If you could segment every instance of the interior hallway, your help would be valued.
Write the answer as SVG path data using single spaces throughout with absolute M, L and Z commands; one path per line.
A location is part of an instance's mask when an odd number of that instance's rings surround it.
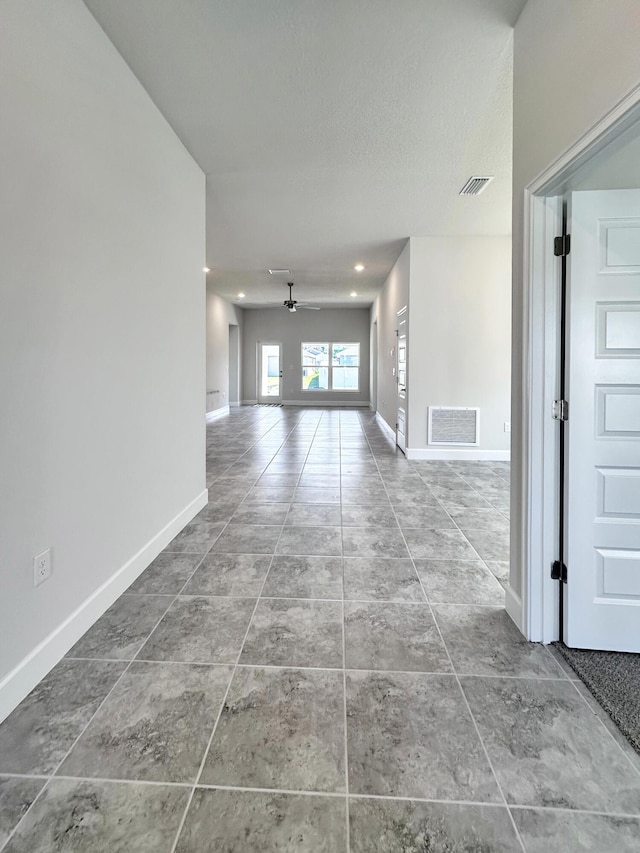
M 0 848 L 3 852 L 114 851 L 201 853 L 208 851 L 432 851 L 436 853 L 585 851 L 637 852 L 640 835 L 640 760 L 549 648 L 528 644 L 505 616 L 500 579 L 507 574 L 509 465 L 502 463 L 407 462 L 369 411 L 253 407 L 238 409 L 208 425 L 208 505 L 0 727 Z

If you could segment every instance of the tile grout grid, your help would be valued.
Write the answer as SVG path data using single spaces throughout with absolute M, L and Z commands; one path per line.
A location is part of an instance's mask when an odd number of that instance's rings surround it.
M 458 675 L 439 627 L 436 616 L 427 597 L 423 584 L 412 557 L 413 565 L 427 603 L 432 618 L 448 659 L 459 690 L 471 719 L 499 792 L 502 799 L 502 803 L 506 807 L 515 833 L 521 846 L 523 853 L 527 853 L 518 830 L 511 814 L 508 808 L 508 803 L 498 777 L 495 770 L 473 713 L 469 704 Z M 392 508 L 397 521 L 396 509 Z M 405 545 L 410 554 L 410 552 L 405 538 Z M 401 534 L 404 539 L 404 532 L 401 527 Z
M 541 840 L 567 851 L 576 832 L 627 853 L 640 829 L 640 768 L 548 649 L 525 643 L 506 616 L 496 572 L 505 570 L 508 514 L 508 466 L 503 463 L 407 462 L 368 411 L 259 409 L 232 413 L 207 425 L 208 505 L 143 574 L 143 592 L 131 586 L 62 663 L 73 672 L 121 664 L 121 671 L 92 702 L 80 727 L 74 721 L 73 695 L 58 698 L 47 721 L 37 691 L 0 728 L 0 851 L 58 850 L 51 838 L 62 820 L 76 833 L 86 832 L 90 814 L 99 816 L 100 839 L 88 837 L 82 850 L 110 849 L 120 821 L 129 817 L 130 848 L 143 850 L 153 813 L 167 816 L 154 851 L 189 853 L 205 849 L 262 850 L 294 832 L 302 850 L 368 852 L 384 836 L 389 846 L 432 836 L 456 849 L 464 832 L 485 850 L 530 852 Z M 158 697 L 140 706 L 130 705 L 131 678 L 140 668 L 172 674 L 178 693 L 190 672 L 216 672 L 209 703 L 215 712 L 187 781 L 174 775 L 164 757 L 185 752 L 168 722 L 175 707 L 162 682 L 151 687 Z M 518 732 L 530 754 L 545 754 L 529 767 L 508 739 L 523 718 L 534 725 Z M 82 747 L 93 757 L 79 775 L 64 766 Z M 137 626 L 122 620 L 146 601 L 154 607 Z M 203 773 L 215 747 L 217 758 L 215 785 Z M 49 739 L 61 757 L 43 774 Z M 333 698 L 339 701 L 340 733 L 331 729 Z M 41 786 L 16 806 L 14 797 L 27 785 Z M 543 721 L 550 715 L 562 729 L 562 743 Z M 583 769 L 585 760 L 604 770 L 592 779 Z M 544 778 L 549 771 L 562 777 L 563 789 Z M 88 794 L 96 811 L 83 816 Z

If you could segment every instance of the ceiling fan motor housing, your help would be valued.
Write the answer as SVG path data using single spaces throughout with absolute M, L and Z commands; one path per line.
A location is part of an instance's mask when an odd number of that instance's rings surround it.
M 296 307 L 297 301 L 292 299 L 292 292 L 293 282 L 289 282 L 288 285 L 290 291 L 289 298 L 284 301 L 284 306 L 291 312 L 296 312 Z

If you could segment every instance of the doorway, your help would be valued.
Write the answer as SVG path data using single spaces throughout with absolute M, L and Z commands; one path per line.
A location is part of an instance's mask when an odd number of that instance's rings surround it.
M 258 392 L 257 396 L 259 404 L 279 404 L 282 400 L 282 363 L 281 359 L 282 345 L 274 342 L 266 343 L 260 342 L 258 346 Z
M 523 601 L 507 592 L 507 609 L 529 640 L 549 642 L 559 639 L 584 648 L 640 651 L 624 638 L 640 636 L 640 431 L 636 439 L 640 384 L 640 346 L 638 321 L 640 300 L 640 266 L 636 254 L 639 243 L 640 205 L 622 211 L 605 206 L 592 212 L 590 226 L 583 225 L 585 196 L 594 191 L 640 188 L 640 169 L 635 152 L 640 149 L 640 90 L 614 115 L 607 116 L 526 190 L 524 353 L 527 393 L 523 427 L 523 550 L 514 557 L 523 565 Z M 558 423 L 552 416 L 554 401 L 560 399 L 561 261 L 554 253 L 555 238 L 562 234 L 563 204 L 568 203 L 568 232 L 573 231 L 567 259 L 567 393 L 568 403 L 564 546 L 559 554 L 561 504 Z M 590 254 L 594 286 L 588 285 L 581 265 Z M 591 635 L 581 633 L 581 624 Z
M 229 407 L 240 406 L 240 358 L 239 335 L 239 327 L 235 324 L 229 324 L 229 335 L 228 339 L 229 343 L 228 361 L 229 367 Z

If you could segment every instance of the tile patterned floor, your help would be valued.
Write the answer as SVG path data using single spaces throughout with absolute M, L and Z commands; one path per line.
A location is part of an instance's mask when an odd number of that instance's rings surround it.
M 368 411 L 241 408 L 207 426 L 207 505 L 0 727 L 0 849 L 5 853 L 107 852 L 192 853 L 257 851 L 431 853 L 579 853 L 629 853 L 640 850 L 640 761 L 562 662 L 547 648 L 526 643 L 504 614 L 502 589 L 508 570 L 508 463 L 407 462 Z

